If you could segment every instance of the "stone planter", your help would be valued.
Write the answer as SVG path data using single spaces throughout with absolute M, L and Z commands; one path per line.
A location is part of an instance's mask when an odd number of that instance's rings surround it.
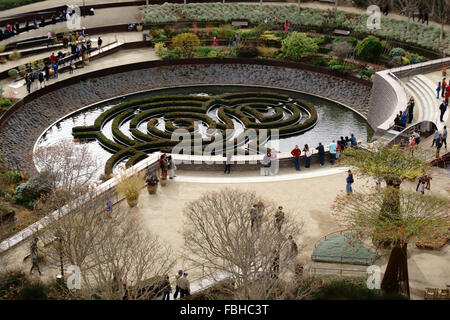
M 130 207 L 131 208 L 132 208 L 136 207 L 138 203 L 138 199 L 131 200 L 127 198 L 127 202 Z
M 152 185 L 147 184 L 147 189 L 149 194 L 156 194 L 158 188 L 158 184 Z

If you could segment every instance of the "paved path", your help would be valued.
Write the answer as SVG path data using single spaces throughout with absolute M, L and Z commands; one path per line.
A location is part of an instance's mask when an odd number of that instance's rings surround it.
M 82 26 L 88 28 L 93 27 L 106 26 L 114 24 L 126 24 L 136 21 L 135 16 L 138 12 L 138 6 L 129 6 L 127 7 L 100 9 L 96 10 L 94 16 L 88 16 L 82 19 Z M 55 6 L 55 3 L 62 3 L 57 0 L 49 0 L 37 3 L 22 7 L 4 11 L 0 13 L 0 17 L 13 14 L 14 13 L 7 13 L 10 11 L 16 13 L 29 11 L 38 9 L 30 9 L 35 7 L 40 9 Z M 44 27 L 43 29 L 33 30 L 0 42 L 4 44 L 27 38 L 47 35 L 48 27 Z M 304 8 L 317 8 L 325 10 L 333 8 L 333 5 L 325 3 L 312 2 L 308 2 L 301 5 Z M 366 12 L 366 11 L 359 8 L 339 6 L 339 9 L 349 13 L 362 14 Z M 91 4 L 98 3 L 121 2 L 127 2 L 124 0 L 88 0 Z M 66 28 L 66 23 L 64 22 L 52 26 L 57 32 L 62 31 Z M 408 21 L 407 17 L 392 13 L 387 17 Z M 70 4 L 75 4 L 82 5 L 82 0 L 67 0 L 63 3 Z M 278 5 L 286 5 L 285 1 L 280 3 L 266 2 L 263 4 Z M 432 25 L 440 28 L 440 24 L 430 21 L 430 25 Z M 446 25 L 445 29 L 448 33 L 450 30 L 450 25 Z
M 83 68 L 74 70 L 74 75 L 77 75 L 107 68 L 131 63 L 155 60 L 161 59 L 155 54 L 154 48 L 142 48 L 140 49 L 136 49 L 122 50 L 105 56 L 96 60 L 91 61 L 88 65 Z M 105 45 L 112 42 L 117 38 L 119 42 L 129 42 L 141 40 L 141 33 L 135 32 L 131 32 L 129 33 L 107 34 L 101 36 Z M 22 85 L 18 88 L 12 88 L 8 86 L 13 83 L 10 78 L 0 81 L 0 85 L 4 88 L 5 95 L 13 95 L 15 98 L 20 99 L 27 95 L 26 87 Z M 50 79 L 49 84 L 69 78 L 72 76 L 67 72 L 63 73 L 60 73 L 58 79 Z M 27 62 L 33 58 L 29 56 Z M 48 57 L 51 53 L 50 51 L 47 55 Z

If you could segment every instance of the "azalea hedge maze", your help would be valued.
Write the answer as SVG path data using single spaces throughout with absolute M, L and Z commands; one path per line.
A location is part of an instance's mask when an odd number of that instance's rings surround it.
M 105 174 L 111 174 L 115 165 L 127 159 L 126 167 L 132 166 L 154 151 L 170 152 L 186 138 L 190 138 L 190 144 L 180 149 L 183 153 L 198 154 L 194 146 L 200 146 L 202 153 L 208 152 L 212 155 L 224 154 L 229 145 L 233 145 L 234 153 L 240 146 L 248 154 L 252 143 L 257 145 L 272 137 L 276 128 L 280 138 L 301 133 L 312 128 L 317 123 L 317 112 L 313 105 L 301 99 L 294 99 L 282 94 L 271 92 L 242 92 L 215 96 L 172 95 L 147 97 L 121 103 L 102 113 L 91 126 L 73 127 L 72 132 L 74 137 L 81 140 L 95 139 L 107 150 L 113 154 L 105 164 Z M 111 127 L 112 139 L 108 138 L 104 126 L 112 120 Z M 173 139 L 173 134 L 179 128 L 183 134 Z M 207 129 L 206 132 L 200 132 L 198 124 Z M 266 149 L 259 147 L 259 153 Z

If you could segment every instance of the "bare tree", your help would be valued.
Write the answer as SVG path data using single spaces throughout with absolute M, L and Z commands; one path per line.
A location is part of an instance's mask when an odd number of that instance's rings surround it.
M 276 296 L 276 288 L 297 282 L 292 280 L 292 276 L 298 267 L 293 243 L 286 240 L 290 234 L 297 240 L 301 234 L 302 224 L 294 221 L 291 214 L 285 213 L 284 219 L 276 221 L 273 215 L 275 209 L 273 205 L 267 201 L 258 197 L 254 193 L 231 189 L 224 189 L 218 192 L 208 192 L 199 199 L 188 204 L 184 211 L 186 221 L 183 233 L 189 254 L 185 258 L 195 266 L 201 266 L 210 272 L 213 279 L 226 277 L 232 279 L 235 284 L 236 288 L 232 293 L 237 299 L 265 299 Z
M 406 32 L 409 33 L 410 27 L 410 20 L 415 11 L 418 7 L 418 4 L 420 0 L 398 0 L 394 2 L 400 11 L 404 13 L 408 18 L 407 23 L 407 28 Z
M 445 25 L 450 17 L 450 0 L 437 0 L 433 1 L 433 17 L 441 24 L 440 37 L 440 41 L 442 41 L 444 37 L 444 33 Z
M 63 140 L 53 145 L 39 148 L 32 154 L 32 159 L 39 171 L 48 173 L 53 176 L 52 188 L 62 188 L 69 190 L 87 186 L 93 183 L 96 175 L 100 172 L 101 165 L 89 150 L 87 144 L 75 144 L 70 140 Z
M 105 203 L 112 197 L 111 193 L 98 194 L 94 189 L 86 189 L 78 199 L 71 199 L 72 193 L 57 190 L 47 197 L 45 204 L 50 210 L 57 207 L 56 214 L 47 216 L 48 223 L 45 229 L 41 231 L 40 239 L 49 244 L 45 252 L 47 260 L 53 266 L 60 269 L 63 275 L 66 265 L 75 265 L 80 268 L 82 280 L 81 289 L 75 293 L 78 298 L 91 299 L 94 295 L 101 299 L 123 299 L 125 292 L 120 290 L 126 285 L 127 299 L 147 299 L 156 294 L 160 279 L 174 266 L 170 247 L 160 244 L 157 237 L 142 228 L 138 220 L 127 211 L 120 208 L 114 208 L 112 212 L 107 212 Z
M 337 42 L 333 43 L 333 48 L 332 50 L 335 56 L 339 58 L 337 59 L 344 60 L 354 51 L 351 45 L 351 44 L 346 41 L 339 41 L 341 42 Z

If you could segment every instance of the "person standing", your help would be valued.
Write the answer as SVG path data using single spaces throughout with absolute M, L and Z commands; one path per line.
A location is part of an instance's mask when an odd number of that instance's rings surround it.
M 419 191 L 419 187 L 420 188 L 420 192 L 423 194 L 424 194 L 425 184 L 425 178 L 421 176 L 422 177 L 419 177 L 418 183 L 416 187 L 416 192 Z
M 38 80 L 39 79 L 40 86 L 41 90 L 45 84 L 45 81 L 43 72 L 39 72 L 39 76 Z
M 271 175 L 275 175 L 278 173 L 279 167 L 279 163 L 277 155 L 277 153 L 276 149 L 272 149 L 270 153 L 271 153 L 270 157 L 271 165 L 270 167 L 271 171 Z
M 69 74 L 73 74 L 74 66 L 74 61 L 72 58 L 70 61 L 69 70 Z
M 321 166 L 324 166 L 324 156 L 325 154 L 324 147 L 320 141 L 318 147 L 316 147 L 316 150 L 318 150 L 318 154 L 319 160 Z
M 413 118 L 413 114 L 414 110 L 415 102 L 413 97 L 412 96 L 409 102 L 408 109 L 408 123 L 412 123 Z
M 346 191 L 348 195 L 351 193 L 352 193 L 352 185 L 354 182 L 353 175 L 351 171 L 352 170 L 348 170 L 348 175 L 346 179 Z
M 432 144 L 431 148 L 432 147 L 434 146 L 439 135 L 439 131 L 436 127 L 436 129 L 434 133 L 433 142 L 432 140 Z
M 295 144 L 295 148 L 291 151 L 291 155 L 293 156 L 294 164 L 296 170 L 299 171 L 301 170 L 300 163 L 300 159 L 301 151 L 297 144 L 296 146 Z
M 285 215 L 283 211 L 283 207 L 281 206 L 279 206 L 277 211 L 276 211 L 274 215 L 275 219 L 275 226 L 279 233 L 280 231 L 281 233 L 281 229 L 285 216 Z
M 437 99 L 441 98 L 440 97 L 441 86 L 441 82 L 438 82 L 438 85 L 436 89 L 437 93 Z
M 441 97 L 444 98 L 445 93 L 447 85 L 445 76 L 442 81 L 441 88 Z
M 99 35 L 99 37 L 97 42 L 99 54 L 101 51 L 102 43 L 103 41 Z
M 402 127 L 406 127 L 407 118 L 407 114 L 408 113 L 405 112 L 401 113 L 401 125 Z
M 441 148 L 443 144 L 442 136 L 440 133 L 436 141 L 436 158 L 439 158 L 440 148 Z
M 190 283 L 188 279 L 187 278 L 188 274 L 185 272 L 179 282 L 180 292 L 180 298 L 190 295 Z
M 357 147 L 358 143 L 357 144 L 357 140 L 353 133 L 351 133 L 351 137 L 350 139 L 351 143 L 351 147 Z M 405 116 L 406 118 L 406 115 Z
M 330 160 L 330 162 L 333 166 L 334 164 L 336 159 L 337 143 L 336 145 L 335 140 L 332 140 L 332 144 L 331 142 L 329 146 Z
M 39 238 L 35 237 L 32 242 L 30 248 L 30 255 L 32 266 L 30 270 L 30 276 L 35 268 L 38 270 L 40 277 L 42 274 L 38 265 L 38 247 L 37 245 L 38 239 Z
M 32 83 L 31 78 L 32 78 L 30 74 L 27 74 L 25 78 L 26 86 L 28 94 L 31 93 L 31 85 Z
M 447 149 L 447 141 L 446 143 L 447 137 L 447 128 L 445 125 L 443 128 L 442 139 L 442 143 L 445 144 L 445 149 Z
M 423 15 L 422 25 L 426 20 L 426 23 L 428 26 L 429 22 L 429 17 L 428 12 L 425 11 Z
M 161 180 L 165 180 L 167 179 L 168 169 L 168 162 L 167 157 L 164 153 L 161 157 Z
M 230 174 L 232 161 L 232 153 L 230 150 L 228 153 L 227 151 L 226 161 L 225 165 L 224 174 L 228 173 L 229 174 Z
M 168 171 L 169 179 L 172 179 L 177 176 L 175 174 L 176 166 L 171 155 L 169 155 L 167 159 L 168 163 Z
M 183 272 L 182 270 L 179 270 L 177 275 L 176 276 L 176 287 L 175 292 L 173 297 L 174 301 L 176 298 L 177 300 L 178 294 L 180 291 L 179 283 L 182 276 Z
M 446 92 L 444 96 L 445 102 L 445 103 L 447 106 L 449 101 L 450 95 L 450 84 L 449 84 L 446 89 Z
M 444 100 L 439 107 L 440 111 L 440 122 L 444 122 L 443 117 L 447 109 L 447 105 Z
M 303 151 L 305 154 L 305 168 L 310 168 L 310 162 L 312 154 L 312 152 L 309 148 L 308 144 L 305 144 Z
M 54 79 L 57 79 L 58 77 L 58 67 L 59 69 L 58 62 L 56 61 L 52 64 L 52 68 L 54 73 Z
M 170 300 L 170 294 L 172 291 L 171 285 L 170 283 L 169 276 L 167 275 L 165 275 L 165 278 L 163 284 L 163 295 L 162 300 Z
M 266 176 L 270 175 L 271 160 L 271 154 L 269 150 L 264 156 L 262 162 L 264 169 L 264 175 Z
M 47 62 L 44 67 L 44 72 L 46 81 L 48 82 L 49 80 L 50 74 L 50 70 L 49 65 Z

